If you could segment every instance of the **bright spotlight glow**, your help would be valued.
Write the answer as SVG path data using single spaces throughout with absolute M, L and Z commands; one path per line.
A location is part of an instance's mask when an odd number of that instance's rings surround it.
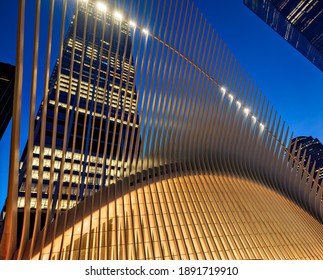
M 135 28 L 136 28 L 136 23 L 134 21 L 130 21 L 129 24 L 131 26 Z
M 255 120 L 256 120 L 256 118 L 253 114 L 252 118 Z
M 260 123 L 260 127 L 263 128 L 264 128 L 264 124 L 262 123 Z
M 247 114 L 249 114 L 250 110 L 251 109 L 245 108 L 244 107 L 244 112 Z
M 102 12 L 106 12 L 107 8 L 107 6 L 103 3 L 101 2 L 97 2 L 96 4 L 96 8 L 100 11 Z
M 149 33 L 148 29 L 143 29 L 142 32 L 147 35 L 149 34 Z
M 237 100 L 237 104 L 240 108 L 241 105 L 242 104 L 238 101 Z
M 224 94 L 226 91 L 227 90 L 223 87 L 221 87 L 221 90 Z
M 229 96 L 232 100 L 233 99 L 233 95 L 231 94 L 229 94 Z
M 119 12 L 117 11 L 114 13 L 114 17 L 119 20 L 122 20 L 123 19 L 123 15 Z

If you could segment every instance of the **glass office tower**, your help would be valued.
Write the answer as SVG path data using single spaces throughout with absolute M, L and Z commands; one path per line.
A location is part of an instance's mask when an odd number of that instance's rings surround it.
M 77 13 L 73 18 L 66 35 L 64 41 L 61 61 L 57 60 L 55 67 L 50 77 L 47 106 L 44 119 L 44 99 L 39 109 L 35 121 L 34 145 L 32 162 L 31 195 L 30 207 L 31 211 L 37 207 L 37 190 L 40 184 L 42 192 L 41 207 L 43 211 L 43 220 L 47 209 L 50 208 L 54 216 L 56 209 L 69 209 L 86 196 L 101 188 L 115 182 L 119 175 L 127 170 L 121 169 L 120 161 L 131 162 L 134 153 L 129 154 L 129 148 L 130 142 L 124 138 L 129 137 L 137 138 L 138 119 L 136 115 L 137 99 L 134 82 L 134 66 L 131 58 L 132 44 L 128 26 L 125 22 L 121 22 L 107 11 L 101 11 L 95 7 L 96 3 L 90 1 L 86 3 L 80 3 Z M 22 223 L 25 200 L 27 149 L 26 145 L 20 164 L 19 192 L 18 197 L 18 210 L 22 213 L 18 217 L 18 226 Z M 45 141 L 44 150 L 40 151 L 42 128 L 44 128 Z
M 12 114 L 13 92 L 14 88 L 15 66 L 6 63 L 0 62 L 0 107 L 1 105 L 0 112 L 0 142 L 1 140 L 3 135 L 11 119 Z
M 308 0 L 310 1 L 294 0 L 263 0 L 259 1 L 249 0 L 243 0 L 244 4 L 264 21 L 274 30 L 309 60 L 319 69 L 323 72 L 323 33 L 322 29 L 323 19 L 323 12 L 322 14 L 323 5 L 322 1 Z
M 323 180 L 323 146 L 321 142 L 316 138 L 311 137 L 313 136 L 300 136 L 295 138 L 291 141 L 291 145 L 289 149 L 291 154 L 295 156 L 300 152 L 300 159 L 304 161 L 304 165 L 308 165 L 307 164 L 309 160 L 309 170 L 313 170 L 312 169 L 315 163 L 314 177 L 317 177 L 320 184 Z

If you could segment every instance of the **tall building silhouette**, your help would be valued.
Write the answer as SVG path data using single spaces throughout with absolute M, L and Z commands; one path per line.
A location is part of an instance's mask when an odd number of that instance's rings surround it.
M 44 99 L 36 118 L 35 133 L 29 135 L 27 146 L 19 163 L 19 135 L 13 133 L 5 225 L 0 244 L 0 257 L 7 259 L 111 259 L 118 260 L 181 259 L 322 259 L 323 245 L 323 210 L 322 206 L 323 190 L 304 163 L 289 153 L 291 133 L 271 105 L 236 61 L 224 42 L 219 38 L 190 1 L 131 1 L 122 8 L 101 1 L 76 1 L 80 4 L 66 37 L 50 82 L 48 100 Z M 13 131 L 20 131 L 19 105 L 14 105 Z M 19 84 L 23 62 L 19 58 L 15 96 L 20 100 Z M 105 25 L 111 39 L 98 39 Z M 25 203 L 23 221 L 19 221 L 18 212 Z M 19 28 L 18 39 L 25 36 L 24 29 Z M 97 117 L 99 108 L 108 110 Z M 101 142 L 100 131 L 106 135 L 105 140 Z M 33 117 L 28 119 L 31 127 L 35 121 Z M 303 172 L 297 172 L 296 166 L 302 168 Z M 16 178 L 20 169 L 20 183 Z M 63 0 L 63 15 L 66 4 Z M 46 217 L 40 219 L 42 211 Z M 107 129 L 101 127 L 101 120 Z M 18 43 L 17 54 L 21 51 Z
M 33 226 L 39 185 L 41 189 L 42 226 L 47 213 L 51 209 L 50 216 L 54 216 L 57 208 L 62 210 L 72 208 L 79 201 L 103 187 L 116 181 L 121 171 L 120 164 L 122 160 L 131 162 L 133 155 L 129 155 L 129 149 L 130 141 L 125 141 L 126 133 L 129 140 L 131 136 L 136 140 L 138 121 L 135 111 L 137 100 L 134 81 L 134 69 L 131 57 L 132 44 L 128 27 L 126 23 L 122 23 L 110 13 L 98 10 L 94 1 L 81 2 L 77 13 L 78 17 L 73 19 L 69 27 L 64 41 L 61 60 L 57 60 L 56 64 L 49 81 L 48 98 L 46 112 L 44 116 L 44 100 L 41 105 L 36 116 L 32 162 L 30 207 L 32 216 L 31 221 Z M 27 144 L 21 157 L 20 168 L 18 203 L 18 233 L 23 223 L 25 200 L 27 160 Z M 44 136 L 44 144 L 41 143 L 42 132 Z M 42 156 L 40 148 L 44 146 Z M 126 172 L 125 167 L 121 172 Z
M 12 117 L 13 102 L 14 94 L 15 72 L 15 66 L 6 63 L 0 62 L 0 142 L 2 138 Z M 4 208 L 0 210 L 0 237 L 1 239 L 4 224 Z
M 14 93 L 14 86 L 15 70 L 15 66 L 6 63 L 0 62 L 0 141 L 2 137 L 12 116 L 13 99 Z
M 301 161 L 305 161 L 304 162 L 305 167 L 309 163 L 309 171 L 314 167 L 314 177 L 317 177 L 319 183 L 323 182 L 323 146 L 321 142 L 316 138 L 311 137 L 313 136 L 300 136 L 295 138 L 291 141 L 291 145 L 289 149 L 291 154 L 295 156 L 299 155 Z M 315 163 L 315 168 L 314 166 Z

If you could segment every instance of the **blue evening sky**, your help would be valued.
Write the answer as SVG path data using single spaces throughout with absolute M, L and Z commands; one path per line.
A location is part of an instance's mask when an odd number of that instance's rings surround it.
M 254 82 L 286 122 L 295 136 L 310 135 L 317 138 L 323 143 L 323 73 L 318 69 L 244 5 L 242 0 L 214 0 L 204 1 L 195 1 L 195 4 L 227 45 L 238 61 L 249 74 Z M 18 0 L 0 0 L 0 61 L 15 65 L 15 55 L 17 20 L 17 10 Z M 7 191 L 7 184 L 11 128 L 11 124 L 0 142 L 0 211 L 4 203 Z M 34 19 L 28 16 L 28 11 L 33 11 L 35 0 L 27 0 L 26 29 L 26 35 L 33 30 Z M 41 29 L 41 40 L 46 42 L 46 23 Z M 23 103 L 28 100 L 29 89 L 28 82 L 23 94 L 26 99 Z M 26 145 L 26 134 L 22 133 L 21 150 Z M 31 63 L 31 52 L 25 55 L 26 63 Z M 43 7 L 48 6 L 49 0 L 43 0 Z M 73 15 L 73 9 L 68 9 L 68 16 Z M 27 36 L 26 41 L 32 41 L 32 36 Z M 23 108 L 22 113 L 28 115 L 28 111 Z M 31 73 L 25 72 L 27 80 Z M 58 6 L 63 0 L 57 0 Z M 53 53 L 57 53 L 57 49 L 53 48 Z

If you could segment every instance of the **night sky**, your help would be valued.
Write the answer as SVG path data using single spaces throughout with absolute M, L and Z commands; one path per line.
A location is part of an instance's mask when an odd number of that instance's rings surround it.
M 238 61 L 250 75 L 254 83 L 267 98 L 282 117 L 282 118 L 294 133 L 294 136 L 313 136 L 323 142 L 323 73 L 317 68 L 243 4 L 243 0 L 214 0 L 210 1 L 195 1 L 198 8 L 230 49 Z M 15 65 L 15 58 L 18 0 L 0 0 L 0 61 Z M 8 173 L 11 125 L 9 125 L 5 134 L 0 142 L 0 210 L 4 203 L 7 191 L 7 181 Z M 26 35 L 33 30 L 34 19 L 28 17 L 28 9 L 34 10 L 34 0 L 27 0 L 26 29 Z M 46 32 L 47 26 L 43 25 L 41 29 L 41 40 L 46 41 Z M 23 96 L 28 100 L 31 87 L 24 88 Z M 21 151 L 24 147 L 26 142 L 26 134 L 22 133 Z M 25 63 L 31 63 L 32 56 L 27 51 Z M 45 10 L 50 0 L 43 0 L 43 6 Z M 71 17 L 74 9 L 68 8 L 67 15 Z M 56 5 L 60 5 L 63 0 L 58 0 Z M 53 53 L 57 55 L 57 49 L 53 48 Z M 32 39 L 32 35 L 26 38 L 27 41 Z M 25 72 L 27 79 L 30 73 Z M 29 112 L 23 110 L 22 114 Z

